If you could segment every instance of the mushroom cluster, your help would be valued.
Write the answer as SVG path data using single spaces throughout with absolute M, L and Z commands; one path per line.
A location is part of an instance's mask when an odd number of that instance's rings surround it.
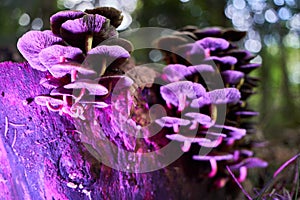
M 26 33 L 18 40 L 17 47 L 26 60 L 29 62 L 30 66 L 38 70 L 47 72 L 49 74 L 39 82 L 40 84 L 51 90 L 49 95 L 43 95 L 35 97 L 35 102 L 40 105 L 47 106 L 49 110 L 68 115 L 75 118 L 79 118 L 85 120 L 84 112 L 86 107 L 92 107 L 103 108 L 109 106 L 103 97 L 107 96 L 110 91 L 109 86 L 100 84 L 103 78 L 107 78 L 116 74 L 124 74 L 122 69 L 128 62 L 130 54 L 133 50 L 133 45 L 128 41 L 118 37 L 118 33 L 116 29 L 120 24 L 122 20 L 121 12 L 113 8 L 103 7 L 83 12 L 79 11 L 61 11 L 55 14 L 50 17 L 51 30 L 41 31 L 30 31 Z
M 251 149 L 252 143 L 249 135 L 255 131 L 254 123 L 248 119 L 259 114 L 249 109 L 247 103 L 247 99 L 254 93 L 259 80 L 249 75 L 251 71 L 259 67 L 261 64 L 251 63 L 251 60 L 256 57 L 247 51 L 239 49 L 234 43 L 242 39 L 246 33 L 230 29 L 223 29 L 216 27 L 202 29 L 192 26 L 187 26 L 172 35 L 164 36 L 158 39 L 155 44 L 162 51 L 166 65 L 163 69 L 160 79 L 166 83 L 158 89 L 167 110 L 168 116 L 156 120 L 156 123 L 165 129 L 167 133 L 165 137 L 171 140 L 182 143 L 182 151 L 186 152 L 197 149 L 199 153 L 192 156 L 193 161 L 208 162 L 211 167 L 211 171 L 206 175 L 214 180 L 216 187 L 224 187 L 230 179 L 230 175 L 226 169 L 225 165 L 236 172 L 239 178 L 237 180 L 241 182 L 245 180 L 248 168 L 259 167 L 266 167 L 267 163 L 259 158 L 255 158 Z M 225 116 L 225 122 L 221 123 L 217 119 L 220 105 L 224 105 L 226 109 Z M 200 148 L 212 148 L 206 155 L 200 154 Z M 218 76 L 220 77 L 223 87 L 216 84 Z M 196 130 L 196 134 L 191 137 L 190 130 Z
M 80 126 L 80 132 L 99 126 L 104 134 L 114 143 L 118 146 L 134 152 L 147 152 L 164 147 L 171 141 L 177 141 L 181 146 L 182 152 L 187 152 L 193 162 L 202 162 L 210 164 L 210 172 L 205 174 L 219 187 L 223 187 L 231 179 L 226 166 L 238 174 L 240 183 L 245 180 L 248 168 L 257 167 L 267 167 L 267 162 L 255 157 L 251 149 L 252 144 L 248 137 L 255 129 L 249 118 L 259 114 L 248 108 L 247 99 L 254 93 L 259 80 L 248 74 L 261 65 L 250 62 L 255 56 L 245 50 L 241 50 L 233 43 L 245 37 L 245 32 L 216 28 L 201 29 L 191 26 L 187 26 L 172 35 L 161 37 L 156 42 L 157 48 L 163 52 L 166 65 L 160 74 L 147 66 L 138 67 L 129 62 L 130 54 L 133 50 L 131 42 L 118 37 L 116 29 L 122 21 L 121 13 L 117 10 L 105 7 L 84 11 L 61 11 L 50 17 L 51 30 L 41 31 L 29 31 L 20 38 L 17 45 L 19 50 L 33 68 L 43 71 L 47 74 L 39 83 L 50 90 L 50 94 L 35 97 L 36 103 L 62 115 L 65 114 L 82 121 L 91 122 L 89 126 Z M 96 150 L 102 151 L 103 147 L 94 141 L 83 141 L 88 143 Z M 224 123 L 219 120 L 220 108 L 226 108 Z M 201 149 L 210 149 L 206 155 L 193 153 Z M 150 108 L 155 105 L 165 109 L 165 113 Z M 150 132 L 158 127 L 159 133 L 153 136 Z M 89 135 L 92 140 L 96 136 L 90 131 L 86 131 Z M 217 81 L 219 76 L 222 83 L 221 87 Z M 142 137 L 136 138 L 139 134 L 150 138 Z M 90 110 L 95 111 L 92 116 Z M 159 85 L 154 83 L 163 83 Z

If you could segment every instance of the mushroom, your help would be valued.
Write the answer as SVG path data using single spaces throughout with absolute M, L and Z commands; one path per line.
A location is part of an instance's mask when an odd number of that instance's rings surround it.
M 108 39 L 102 42 L 101 45 L 105 45 L 112 46 L 116 45 L 119 46 L 123 48 L 130 53 L 134 51 L 134 47 L 133 44 L 129 41 L 125 39 L 121 38 L 108 38 Z
M 186 126 L 191 123 L 190 122 L 189 120 L 173 117 L 166 116 L 159 119 L 157 119 L 154 121 L 162 127 L 173 127 L 173 131 L 176 133 L 180 132 L 179 131 L 179 126 Z
M 227 39 L 225 40 L 234 41 L 232 42 L 238 41 L 245 37 L 247 32 L 243 31 L 239 31 L 231 28 L 228 28 L 223 30 L 222 38 Z
M 198 143 L 200 145 L 204 144 L 202 143 L 207 143 L 211 142 L 210 140 L 205 138 L 201 138 L 187 137 L 180 134 L 173 134 L 171 135 L 166 135 L 167 138 L 171 140 L 179 141 L 180 142 L 184 142 L 183 146 L 181 148 L 183 152 L 185 152 L 189 151 L 190 148 L 192 143 Z
M 55 72 L 52 67 L 53 66 L 58 64 L 71 63 L 78 66 L 84 59 L 84 57 L 82 51 L 78 48 L 68 46 L 54 45 L 49 47 L 42 50 L 39 54 L 39 58 L 42 64 L 48 69 L 51 74 L 55 76 Z M 71 74 L 71 79 L 75 80 L 76 76 L 76 70 L 73 69 L 68 72 Z
M 230 56 L 232 56 L 238 59 L 239 60 L 243 60 L 248 61 L 253 59 L 254 57 L 255 59 L 255 55 L 254 55 L 250 52 L 246 50 L 242 50 L 234 49 L 229 51 L 226 53 Z
M 210 161 L 211 167 L 211 172 L 207 175 L 210 177 L 214 177 L 216 175 L 217 171 L 217 161 L 230 160 L 234 159 L 232 154 L 226 154 L 224 155 L 211 155 L 213 156 L 205 155 L 206 156 L 198 155 L 194 155 L 193 158 L 194 160 L 205 161 Z
M 203 60 L 206 56 L 206 54 L 205 50 L 200 44 L 196 43 L 189 43 L 187 44 L 181 45 L 176 47 L 173 52 L 177 55 L 184 59 L 193 65 L 198 64 L 203 61 Z
M 92 47 L 96 46 L 106 39 L 112 37 L 117 37 L 118 34 L 114 27 L 110 25 L 110 20 L 103 16 L 96 14 L 86 14 L 79 18 L 68 20 L 62 23 L 60 29 L 60 35 L 66 42 L 72 46 L 75 46 L 85 50 L 86 52 L 91 51 Z
M 246 74 L 250 73 L 251 71 L 257 68 L 261 67 L 261 64 L 257 63 L 247 63 L 249 64 L 242 65 L 236 68 L 239 70 L 245 73 Z
M 249 110 L 245 110 L 241 111 L 238 111 L 234 113 L 236 115 L 240 117 L 245 118 L 249 117 L 258 116 L 259 114 L 259 112 L 257 112 Z
M 203 96 L 199 98 L 193 100 L 191 104 L 191 107 L 195 108 L 199 108 L 205 106 L 203 105 L 216 104 L 226 104 L 231 103 L 235 104 L 236 103 L 240 100 L 241 96 L 241 95 L 238 89 L 234 88 L 225 88 L 223 89 L 218 89 L 211 91 L 207 93 Z
M 213 37 L 218 38 L 216 37 L 221 37 L 222 32 L 221 28 L 217 27 L 208 27 L 210 28 L 198 29 L 194 30 L 193 33 L 198 37 L 196 38 L 200 39 L 208 37 Z
M 63 43 L 63 40 L 59 37 L 53 36 L 49 34 L 39 31 L 30 31 L 26 33 L 18 40 L 17 44 L 17 48 L 28 62 L 32 68 L 42 71 L 47 71 L 47 69 L 41 62 L 39 58 L 39 54 L 43 49 L 53 45 L 55 44 L 59 44 Z
M 217 65 L 218 63 L 221 69 L 221 71 L 222 69 L 223 71 L 226 66 L 231 66 L 235 65 L 238 61 L 235 57 L 229 56 L 220 57 L 216 56 L 211 56 L 207 58 L 204 61 L 208 62 L 211 61 L 215 62 Z
M 205 48 L 205 57 L 207 58 L 209 57 L 211 53 L 209 52 L 214 51 L 220 51 L 228 49 L 230 45 L 230 43 L 224 39 L 221 38 L 207 37 L 200 40 L 196 41 L 196 45 L 197 44 L 203 47 L 204 50 Z
M 167 81 L 174 82 L 179 81 L 183 79 L 187 76 L 191 74 L 191 73 L 188 68 L 184 65 L 178 64 L 171 64 L 164 67 L 162 77 L 165 80 L 169 80 Z
M 240 173 L 238 178 L 236 179 L 240 182 L 242 182 L 246 179 L 247 175 L 247 169 L 252 168 L 264 168 L 268 166 L 268 163 L 258 158 L 252 157 L 254 158 L 247 158 L 243 160 L 239 163 L 228 167 L 232 170 L 239 170 Z
M 70 62 L 65 62 L 63 63 L 59 63 L 50 67 L 49 70 L 51 74 L 55 77 L 61 77 L 69 73 L 71 74 L 71 81 L 75 81 L 76 80 L 77 72 L 84 75 L 95 75 L 96 73 L 94 70 L 87 68 L 82 65 L 78 63 Z
M 228 136 L 223 140 L 227 141 L 228 146 L 229 145 L 234 144 L 232 143 L 236 140 L 238 140 L 242 138 L 246 135 L 246 129 L 243 129 L 235 127 L 224 125 L 214 125 L 215 128 L 222 129 L 222 132 L 226 134 Z
M 34 99 L 35 102 L 39 105 L 43 106 L 47 106 L 48 109 L 55 112 L 61 110 L 64 104 L 64 101 L 63 100 L 54 98 L 49 96 L 45 96 L 41 95 L 42 96 L 36 96 Z
M 238 85 L 244 77 L 244 73 L 239 71 L 233 70 L 224 70 L 226 71 L 221 72 L 222 77 L 225 83 L 227 84 L 234 85 Z
M 62 24 L 68 20 L 71 20 L 83 17 L 85 14 L 86 13 L 79 11 L 67 10 L 65 11 L 61 11 L 56 13 L 50 17 L 50 19 L 51 29 L 54 34 L 59 35 L 60 33 L 60 29 Z
M 193 130 L 197 128 L 198 123 L 202 125 L 206 128 L 207 128 L 211 127 L 214 123 L 211 118 L 210 116 L 203 114 L 195 112 L 188 112 L 190 113 L 186 113 L 185 116 L 192 118 L 192 125 L 190 126 L 190 130 Z
M 75 103 L 79 101 L 83 96 L 85 92 L 85 88 L 86 89 L 88 90 L 90 95 L 99 95 L 99 96 L 107 94 L 108 92 L 107 88 L 99 84 L 95 81 L 88 79 L 80 79 L 76 81 L 68 84 L 64 86 L 64 88 L 69 89 L 81 89 L 80 95 L 76 98 Z
M 56 88 L 61 86 L 62 84 L 60 80 L 55 78 L 48 79 L 46 78 L 42 78 L 39 83 L 44 87 L 48 89 L 51 89 Z
M 96 101 L 95 98 L 83 98 L 85 99 L 81 99 L 80 98 L 79 103 L 83 104 L 92 105 L 94 107 L 100 108 L 104 108 L 109 106 L 110 105 L 102 101 Z
M 65 106 L 62 108 L 62 112 L 67 114 L 74 118 L 79 118 L 83 120 L 85 120 L 86 119 L 83 114 L 84 113 L 84 109 L 82 105 L 79 103 L 74 103 L 71 107 L 67 106 Z
M 130 56 L 129 52 L 124 49 L 123 47 L 115 45 L 110 46 L 106 45 L 101 45 L 92 49 L 88 52 L 85 61 L 84 59 L 83 65 L 89 68 L 97 69 L 98 75 L 101 76 L 103 75 L 108 67 L 118 61 L 126 61 Z
M 180 112 L 185 108 L 186 104 L 186 99 L 187 97 L 191 99 L 198 98 L 202 96 L 206 93 L 205 89 L 201 84 L 195 83 L 188 81 L 180 81 L 178 82 L 170 83 L 161 87 L 160 90 L 161 95 L 164 100 L 165 100 L 168 107 L 171 108 L 171 104 L 178 107 L 178 111 Z

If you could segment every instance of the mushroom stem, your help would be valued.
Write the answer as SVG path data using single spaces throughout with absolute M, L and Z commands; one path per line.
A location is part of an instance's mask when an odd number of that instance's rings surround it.
M 106 67 L 107 63 L 107 62 L 105 58 L 103 58 L 102 63 L 99 74 L 100 77 L 105 73 L 107 66 Z
M 180 112 L 184 110 L 186 103 L 186 95 L 184 94 L 180 94 L 179 97 L 179 98 L 178 112 Z
M 181 148 L 183 152 L 185 152 L 189 151 L 189 150 L 191 146 L 191 142 L 189 141 L 184 141 L 184 143 L 182 147 Z
M 242 166 L 241 168 L 240 166 L 240 174 L 238 180 L 240 183 L 244 181 L 245 181 L 245 180 L 247 176 L 247 167 L 246 166 Z
M 205 58 L 207 58 L 211 56 L 210 53 L 210 49 L 206 49 L 204 50 L 205 54 Z
M 92 49 L 93 37 L 92 35 L 88 35 L 87 34 L 85 43 L 86 47 L 85 45 L 86 49 L 86 52 L 90 51 Z
M 217 172 L 217 161 L 214 159 L 210 159 L 209 162 L 210 160 L 211 167 L 211 171 L 208 175 L 210 178 L 215 176 Z
M 179 127 L 178 123 L 174 123 L 173 125 L 173 129 L 175 133 L 178 133 L 179 131 Z
M 60 64 L 61 63 L 65 62 L 66 58 L 64 56 L 60 56 L 59 59 Z
M 210 108 L 211 114 L 211 119 L 213 123 L 216 122 L 217 118 L 217 106 L 212 104 Z
M 198 122 L 196 120 L 192 120 L 192 124 L 189 129 L 192 130 L 196 129 L 198 126 Z
M 75 100 L 74 104 L 78 103 L 84 95 L 86 90 L 86 88 L 82 88 L 79 95 Z
M 77 70 L 73 69 L 71 71 L 71 82 L 77 81 L 76 80 L 77 74 Z

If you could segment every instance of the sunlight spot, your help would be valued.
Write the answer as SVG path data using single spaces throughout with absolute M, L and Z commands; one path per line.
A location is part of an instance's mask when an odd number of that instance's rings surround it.
M 27 26 L 30 22 L 30 16 L 26 13 L 24 13 L 24 15 L 23 13 L 19 19 L 19 25 L 23 26 Z
M 272 9 L 268 9 L 265 13 L 265 19 L 270 23 L 276 23 L 278 20 L 278 18 L 274 10 Z
M 250 39 L 246 41 L 245 44 L 245 48 L 251 52 L 256 53 L 257 53 L 261 50 L 262 46 L 260 41 L 251 39 Z
M 287 7 L 283 7 L 279 9 L 278 13 L 279 17 L 283 20 L 289 20 L 290 19 L 292 15 L 290 9 L 286 8 Z
M 35 18 L 32 22 L 31 26 L 33 30 L 41 30 L 43 26 L 43 22 L 41 18 Z

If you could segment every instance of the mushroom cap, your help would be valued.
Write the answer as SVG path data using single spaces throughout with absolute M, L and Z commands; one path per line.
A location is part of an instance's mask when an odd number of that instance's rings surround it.
M 59 63 L 54 65 L 49 68 L 50 73 L 55 77 L 61 77 L 67 74 L 71 73 L 72 70 L 75 70 L 80 73 L 86 75 L 95 75 L 96 73 L 94 70 L 87 68 L 80 64 L 75 62 L 62 62 L 64 63 Z
M 200 84 L 191 82 L 189 81 L 178 81 L 180 82 L 175 82 L 165 85 L 160 88 L 160 92 L 162 97 L 165 101 L 169 102 L 175 106 L 178 106 L 179 104 L 179 96 L 182 94 L 190 98 L 197 98 L 203 96 L 206 92 L 205 88 Z
M 191 74 L 189 70 L 185 65 L 177 64 L 169 64 L 171 65 L 167 65 L 163 70 L 163 76 L 167 78 L 170 82 L 173 82 L 178 81 L 183 79 L 187 76 Z
M 239 128 L 225 125 L 214 125 L 214 127 L 219 128 L 223 129 L 222 130 L 222 133 L 224 133 L 228 135 L 226 139 L 238 139 L 236 140 L 243 138 L 246 134 L 246 129 Z
M 193 64 L 197 64 L 202 61 L 205 57 L 205 51 L 203 47 L 199 44 L 195 42 L 196 43 L 190 43 L 178 46 L 176 48 L 174 51 L 174 53 L 181 57 L 187 59 L 187 58 L 191 59 L 189 61 Z
M 112 7 L 97 7 L 93 9 L 87 9 L 86 8 L 85 13 L 92 14 L 97 14 L 105 17 L 110 20 L 111 25 L 115 27 L 116 28 L 121 24 L 123 19 L 123 15 L 121 15 L 121 11 L 118 10 Z
M 198 29 L 194 30 L 193 33 L 198 37 L 196 38 L 200 39 L 208 37 L 221 37 L 222 33 L 222 29 L 218 27 L 208 27 L 210 28 Z
M 86 14 L 80 18 L 77 18 L 72 20 L 68 20 L 63 23 L 60 28 L 60 34 L 63 39 L 69 44 L 72 46 L 75 46 L 84 49 L 86 44 L 85 41 L 87 36 L 89 35 L 93 37 L 93 46 L 96 46 L 101 42 L 108 38 L 113 37 L 117 37 L 117 32 L 114 27 L 110 25 L 110 21 L 103 16 L 96 14 Z
M 261 67 L 261 64 L 257 63 L 247 63 L 249 64 L 242 65 L 238 67 L 238 71 L 239 70 L 247 74 L 251 72 L 253 70 L 257 68 Z
M 188 126 L 186 125 L 190 124 L 190 120 L 182 119 L 181 118 L 165 116 L 166 117 L 159 118 L 161 119 L 157 119 L 154 121 L 162 127 L 173 127 L 174 124 L 177 124 L 183 126 Z
M 218 89 L 211 91 L 207 93 L 203 96 L 197 99 L 194 99 L 191 104 L 191 107 L 197 108 L 201 107 L 205 105 L 212 104 L 219 104 L 236 103 L 240 100 L 241 96 L 241 95 L 238 89 L 234 88 L 226 88 L 222 89 Z
M 89 68 L 97 69 L 97 71 L 102 71 L 102 69 L 100 69 L 98 70 L 100 64 L 100 67 L 107 67 L 112 64 L 113 64 L 113 62 L 118 60 L 121 59 L 126 59 L 130 57 L 130 55 L 128 51 L 122 47 L 121 46 L 113 45 L 112 46 L 106 45 L 101 45 L 92 49 L 88 52 L 85 60 L 83 65 L 88 67 Z M 101 63 L 103 63 L 104 59 L 106 61 L 105 66 L 102 66 Z
M 73 90 L 71 89 L 67 89 L 63 87 L 58 87 L 53 89 L 52 89 L 50 93 L 51 96 L 57 96 L 61 95 L 70 96 L 74 98 L 76 98 L 76 95 L 75 95 Z
M 50 17 L 50 21 L 51 29 L 54 34 L 59 35 L 60 33 L 60 28 L 62 24 L 68 20 L 71 20 L 83 17 L 86 13 L 80 11 L 66 10 L 65 11 L 61 11 L 56 13 Z
M 47 102 L 48 102 L 52 105 L 54 106 L 63 105 L 64 101 L 63 100 L 54 98 L 49 96 L 45 96 L 41 95 L 42 96 L 36 96 L 34 99 L 35 102 L 39 105 L 46 106 Z
M 186 113 L 185 116 L 192 118 L 194 118 L 192 119 L 203 125 L 207 125 L 211 126 L 213 123 L 211 117 L 207 115 L 201 113 L 195 112 L 188 112 L 190 113 Z
M 224 39 L 221 38 L 207 37 L 200 40 L 196 41 L 197 44 L 202 46 L 205 49 L 209 49 L 211 51 L 219 51 L 228 49 L 230 45 L 230 43 Z
M 234 49 L 229 51 L 226 53 L 230 56 L 232 56 L 238 59 L 239 60 L 243 60 L 247 61 L 253 59 L 255 56 L 250 52 L 246 50 Z
M 206 57 L 205 61 L 213 61 L 217 63 L 221 63 L 223 65 L 227 65 L 231 66 L 236 64 L 238 61 L 235 57 L 229 56 L 220 57 L 216 56 L 211 56 L 207 58 Z
M 253 168 L 264 168 L 268 166 L 268 163 L 267 162 L 262 160 L 258 158 L 253 157 L 251 158 L 247 158 L 243 160 L 239 163 L 234 165 L 228 166 L 231 168 L 229 169 L 236 170 L 242 168 L 240 167 Z
M 134 84 L 134 81 L 130 78 L 126 76 L 106 76 L 96 79 L 97 82 L 107 88 L 112 87 L 114 93 L 122 92 L 124 89 L 128 89 L 130 87 Z
M 222 38 L 227 39 L 225 40 L 234 41 L 232 42 L 238 41 L 245 37 L 247 32 L 243 31 L 239 31 L 231 28 L 228 28 L 223 30 Z
M 154 42 L 156 47 L 162 50 L 167 51 L 171 51 L 172 53 L 172 49 L 180 45 L 186 44 L 189 41 L 186 38 L 178 36 L 172 35 L 168 36 L 165 36 L 160 38 Z
M 50 70 L 52 66 L 60 63 L 60 59 L 61 57 L 65 58 L 66 62 L 76 62 L 81 63 L 84 59 L 84 57 L 82 51 L 78 48 L 73 47 L 69 46 L 56 45 L 52 45 L 52 46 L 46 48 L 42 50 L 39 54 L 39 58 L 42 64 L 49 70 Z
M 53 79 L 42 78 L 39 83 L 44 87 L 48 89 L 51 89 L 59 87 L 63 84 L 62 83 L 59 79 L 51 78 Z
M 115 46 L 119 46 L 123 48 L 130 53 L 134 51 L 134 47 L 132 43 L 128 40 L 121 38 L 108 38 L 108 39 L 102 42 L 101 45 L 102 47 L 102 45 Z
M 245 77 L 243 76 L 246 75 L 242 72 L 234 70 L 226 70 L 222 72 L 221 73 L 222 77 L 225 83 L 234 84 L 234 85 L 240 83 L 241 79 Z
M 56 44 L 60 44 L 63 42 L 61 38 L 39 31 L 30 31 L 26 33 L 20 38 L 19 39 L 17 43 L 17 47 L 20 52 L 23 56 L 33 68 L 42 71 L 46 71 L 47 69 L 41 62 L 39 58 L 39 54 L 43 49 L 53 45 Z
M 257 112 L 249 110 L 244 110 L 242 111 L 238 111 L 233 114 L 246 118 L 247 117 L 249 117 L 258 116 L 259 114 L 259 112 Z
M 90 95 L 104 95 L 108 93 L 108 92 L 107 88 L 99 84 L 95 81 L 93 81 L 89 79 L 79 79 L 75 81 L 64 86 L 64 88 L 69 89 L 76 89 L 85 88 L 89 91 Z
M 199 73 L 201 75 L 203 73 L 214 73 L 216 71 L 213 66 L 206 64 L 201 64 L 199 65 L 189 66 L 188 69 L 192 75 L 193 74 Z
M 166 135 L 166 136 L 168 139 L 178 141 L 183 142 L 187 141 L 193 143 L 207 143 L 212 141 L 206 138 L 203 138 L 189 137 L 179 134 L 172 134 L 170 135 Z
M 222 155 L 208 155 L 204 156 L 198 155 L 194 155 L 193 158 L 195 160 L 205 161 L 209 161 L 209 160 L 213 159 L 217 161 L 227 160 L 231 160 L 235 157 L 231 154 L 226 154 Z

